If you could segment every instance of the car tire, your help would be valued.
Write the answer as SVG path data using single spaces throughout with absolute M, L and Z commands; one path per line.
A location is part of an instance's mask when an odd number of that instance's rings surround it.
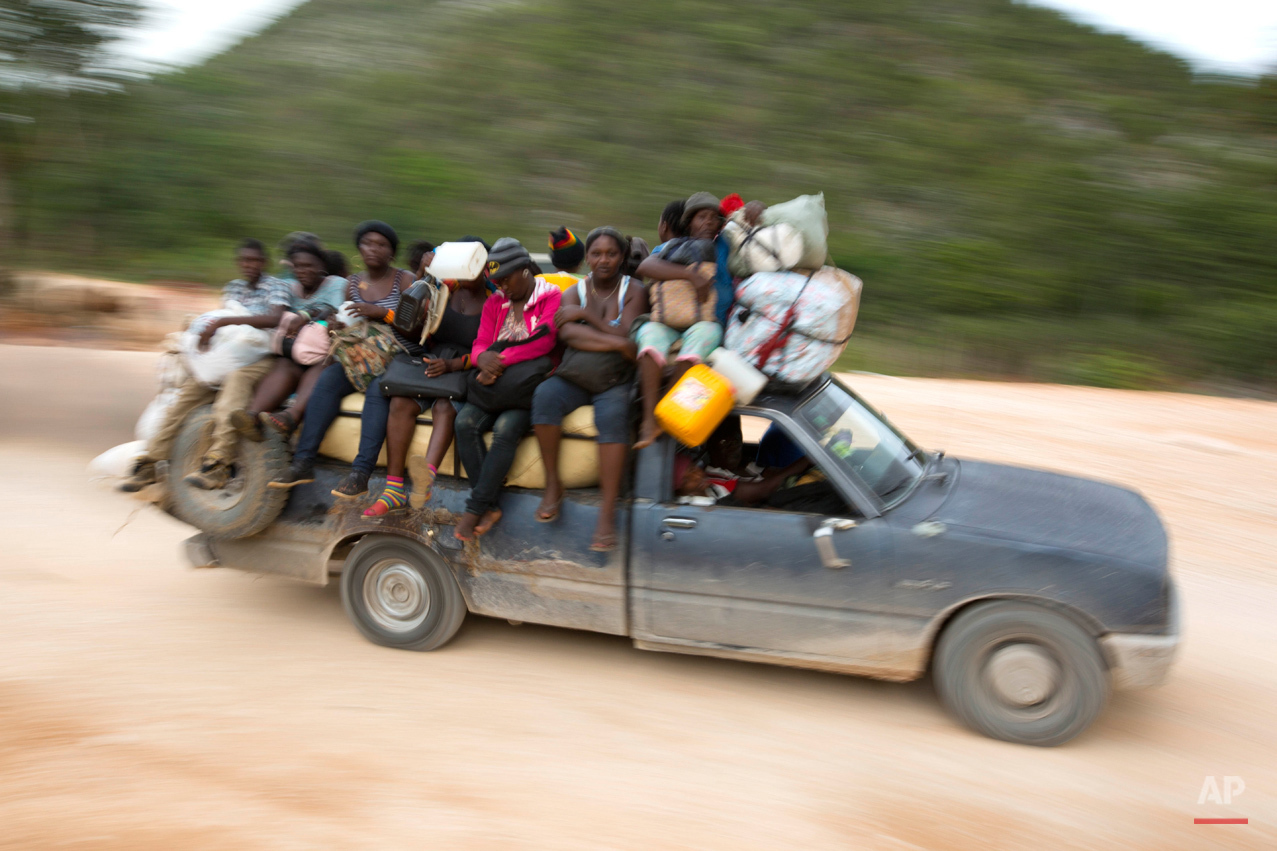
M 167 474 L 167 506 L 175 516 L 216 538 L 242 538 L 261 532 L 276 519 L 287 502 L 289 491 L 268 487 L 269 483 L 288 469 L 290 453 L 281 436 L 271 433 L 261 442 L 240 440 L 231 480 L 224 489 L 205 491 L 185 483 L 184 478 L 199 469 L 210 440 L 214 424 L 212 406 L 204 406 L 193 411 L 185 420 L 174 443 Z
M 425 651 L 437 649 L 450 640 L 460 627 L 467 612 L 466 602 L 451 571 L 440 557 L 415 542 L 393 536 L 373 535 L 364 538 L 354 547 L 345 563 L 341 578 L 341 596 L 346 613 L 364 636 L 374 643 L 392 648 Z
M 960 614 L 942 633 L 934 657 L 933 677 L 939 696 L 948 709 L 968 726 L 992 738 L 1020 744 L 1051 746 L 1063 744 L 1087 729 L 1103 710 L 1109 694 L 1108 672 L 1094 638 L 1066 615 L 1040 606 L 1013 601 L 996 601 L 977 605 Z

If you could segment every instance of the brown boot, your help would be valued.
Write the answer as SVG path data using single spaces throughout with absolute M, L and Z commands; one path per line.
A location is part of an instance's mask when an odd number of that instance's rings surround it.
M 156 462 L 142 458 L 136 464 L 131 476 L 118 486 L 119 491 L 127 493 L 136 493 L 158 481 Z
M 222 462 L 216 461 L 205 461 L 199 471 L 188 475 L 183 479 L 184 483 L 203 490 L 219 490 L 225 487 L 231 478 L 229 466 Z

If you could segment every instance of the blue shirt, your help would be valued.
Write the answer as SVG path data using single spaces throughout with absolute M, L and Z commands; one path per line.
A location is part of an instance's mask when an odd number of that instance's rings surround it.
M 719 322 L 725 329 L 734 303 L 734 284 L 733 277 L 728 267 L 730 248 L 729 242 L 721 234 L 715 238 L 717 258 L 715 289 L 717 294 L 716 314 Z

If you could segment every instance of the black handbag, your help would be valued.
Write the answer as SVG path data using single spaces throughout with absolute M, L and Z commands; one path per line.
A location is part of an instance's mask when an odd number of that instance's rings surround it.
M 632 380 L 635 372 L 635 364 L 616 351 L 595 352 L 569 348 L 565 351 L 561 364 L 554 374 L 573 383 L 592 394 L 602 393 L 614 387 Z
M 402 396 L 417 398 L 438 398 L 463 399 L 467 396 L 469 370 L 449 372 L 437 377 L 428 377 L 425 372 L 427 357 L 419 357 L 401 353 L 393 359 L 381 379 L 380 390 L 385 397 Z M 442 351 L 430 354 L 430 358 L 452 358 L 458 355 Z
M 466 401 L 490 413 L 499 413 L 503 411 L 517 409 L 530 410 L 535 390 L 547 377 L 554 367 L 552 359 L 548 355 L 506 367 L 501 376 L 490 386 L 478 382 L 479 370 L 475 369 L 469 373 Z

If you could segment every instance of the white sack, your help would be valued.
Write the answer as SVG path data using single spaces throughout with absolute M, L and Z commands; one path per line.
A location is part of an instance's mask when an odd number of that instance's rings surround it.
M 135 439 L 142 441 L 149 441 L 156 433 L 170 409 L 180 394 L 180 388 L 173 387 L 161 390 L 144 410 L 135 426 Z
M 233 303 L 226 308 L 201 315 L 182 336 L 181 347 L 185 364 L 190 373 L 197 381 L 208 386 L 217 386 L 232 372 L 253 363 L 270 353 L 271 337 L 274 329 L 261 329 L 241 324 L 218 328 L 206 350 L 199 349 L 199 333 L 214 318 L 228 316 L 242 316 L 248 313 L 238 305 Z
M 87 467 L 90 478 L 95 480 L 108 479 L 122 479 L 131 476 L 136 462 L 146 453 L 146 441 L 140 440 L 116 446 L 104 452 L 92 460 Z

